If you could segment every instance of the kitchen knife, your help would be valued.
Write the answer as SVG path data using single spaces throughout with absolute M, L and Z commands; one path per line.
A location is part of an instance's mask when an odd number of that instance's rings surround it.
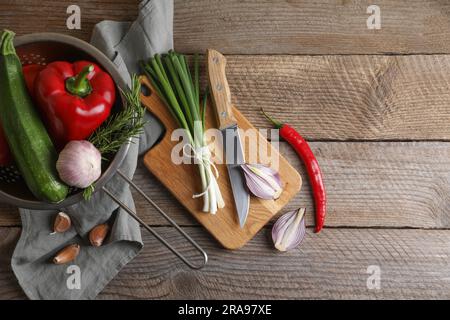
M 233 194 L 240 225 L 243 228 L 247 219 L 249 208 L 250 197 L 245 185 L 243 173 L 240 165 L 245 163 L 245 159 L 238 127 L 236 120 L 233 115 L 231 99 L 231 95 L 225 71 L 226 63 L 226 58 L 217 51 L 209 49 L 207 53 L 207 61 L 209 81 L 212 98 L 216 113 L 218 126 L 222 133 L 223 139 L 224 159 L 226 162 Z

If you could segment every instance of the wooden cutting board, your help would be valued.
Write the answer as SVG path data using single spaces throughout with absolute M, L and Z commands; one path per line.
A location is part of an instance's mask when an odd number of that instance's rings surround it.
M 214 215 L 201 211 L 203 200 L 199 198 L 195 199 L 191 196 L 201 192 L 201 188 L 199 173 L 195 164 L 174 164 L 171 159 L 172 148 L 180 142 L 171 140 L 172 132 L 177 126 L 170 113 L 157 95 L 152 93 L 151 86 L 146 77 L 141 77 L 141 83 L 149 89 L 149 96 L 141 95 L 142 103 L 159 119 L 166 129 L 165 135 L 144 157 L 144 163 L 154 176 L 158 178 L 184 207 L 227 249 L 237 249 L 243 246 L 289 202 L 301 188 L 302 181 L 299 174 L 279 153 L 265 138 L 257 139 L 270 151 L 266 154 L 272 154 L 279 157 L 279 173 L 283 183 L 283 192 L 278 200 L 264 200 L 251 196 L 249 214 L 244 228 L 240 228 L 228 175 L 226 165 L 216 165 L 220 175 L 218 183 L 225 202 L 225 207 L 221 209 Z M 255 129 L 252 125 L 235 107 L 233 112 L 241 130 Z M 208 106 L 206 118 L 207 128 L 216 128 L 216 121 L 212 109 Z M 245 158 L 249 160 L 249 143 L 244 143 Z

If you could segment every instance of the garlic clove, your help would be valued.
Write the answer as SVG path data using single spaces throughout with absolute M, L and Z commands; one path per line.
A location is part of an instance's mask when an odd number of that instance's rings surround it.
M 56 216 L 54 221 L 53 228 L 53 233 L 51 234 L 59 233 L 63 233 L 70 229 L 71 225 L 71 220 L 69 216 L 65 213 L 63 212 L 59 212 Z
M 275 200 L 279 198 L 283 190 L 282 185 L 281 179 L 277 171 L 267 166 L 259 164 L 245 164 L 241 166 L 243 170 L 246 181 L 247 186 L 251 193 L 256 196 L 263 199 L 270 200 Z
M 272 229 L 272 238 L 276 249 L 280 251 L 287 251 L 292 249 L 300 245 L 304 238 L 306 234 L 306 227 L 304 218 L 306 209 L 301 207 L 300 209 L 293 211 L 287 213 L 283 215 L 277 220 Z
M 89 234 L 89 239 L 92 246 L 98 247 L 102 245 L 108 233 L 110 228 L 108 224 L 100 224 L 92 229 Z
M 78 256 L 80 251 L 80 247 L 79 244 L 71 244 L 60 251 L 53 259 L 53 263 L 59 265 L 67 263 L 72 261 Z

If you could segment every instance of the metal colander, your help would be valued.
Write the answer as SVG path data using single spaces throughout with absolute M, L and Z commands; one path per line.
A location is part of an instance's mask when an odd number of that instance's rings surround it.
M 124 144 L 110 161 L 100 177 L 95 184 L 95 191 L 102 190 L 108 195 L 134 219 L 140 223 L 147 231 L 151 233 L 163 244 L 191 268 L 200 270 L 207 262 L 207 253 L 191 238 L 129 178 L 119 169 L 129 149 L 130 141 Z M 59 60 L 68 61 L 86 60 L 94 62 L 103 67 L 112 77 L 118 89 L 126 90 L 127 85 L 114 64 L 99 50 L 87 43 L 74 37 L 53 33 L 41 33 L 39 34 L 32 34 L 16 38 L 14 45 L 23 65 L 35 63 L 43 65 Z M 114 175 L 121 177 L 150 203 L 171 225 L 175 227 L 186 240 L 191 243 L 196 250 L 200 252 L 204 263 L 197 265 L 192 263 L 172 246 L 152 228 L 139 218 L 135 211 L 128 207 L 117 198 L 105 185 Z M 30 192 L 18 171 L 14 166 L 0 168 L 0 202 L 5 202 L 23 208 L 47 210 L 52 209 L 60 210 L 83 200 L 82 192 L 78 191 L 72 194 L 62 202 L 57 204 L 38 200 Z M 123 107 L 123 95 L 119 95 L 111 113 L 119 112 Z
M 21 177 L 20 173 L 14 165 L 10 165 L 12 166 L 1 166 L 0 169 L 0 180 L 1 182 L 10 184 L 11 183 L 19 183 L 21 179 Z
M 43 65 L 54 61 L 63 60 L 67 61 L 86 60 L 92 61 L 103 67 L 112 77 L 118 88 L 125 89 L 127 85 L 112 62 L 102 53 L 94 47 L 83 41 L 69 36 L 51 33 L 43 33 L 39 34 L 32 34 L 16 38 L 14 42 L 17 53 L 23 65 L 35 63 Z M 28 189 L 18 171 L 14 166 L 0 168 L 0 201 L 20 207 L 32 209 L 58 209 L 66 207 L 76 203 L 83 199 L 81 192 L 75 192 L 62 202 L 58 204 L 49 203 L 36 199 Z M 110 161 L 103 172 L 103 174 L 96 184 L 96 189 L 100 190 L 105 184 L 114 174 L 125 157 L 128 150 L 129 144 L 125 144 Z M 123 101 L 121 96 L 119 96 L 113 108 L 113 113 L 121 110 L 123 106 Z

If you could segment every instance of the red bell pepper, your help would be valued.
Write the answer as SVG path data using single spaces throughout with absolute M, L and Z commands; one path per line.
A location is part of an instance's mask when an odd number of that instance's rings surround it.
M 34 98 L 34 87 L 35 81 L 38 75 L 45 67 L 44 65 L 34 64 L 30 64 L 23 67 L 23 72 L 27 88 L 30 95 Z
M 87 61 L 80 61 L 73 63 L 59 61 L 48 64 L 45 69 L 40 72 L 35 83 L 35 96 L 48 131 L 58 149 L 63 148 L 67 142 L 74 140 L 82 140 L 88 138 L 109 116 L 115 100 L 115 86 L 111 76 L 95 64 Z

